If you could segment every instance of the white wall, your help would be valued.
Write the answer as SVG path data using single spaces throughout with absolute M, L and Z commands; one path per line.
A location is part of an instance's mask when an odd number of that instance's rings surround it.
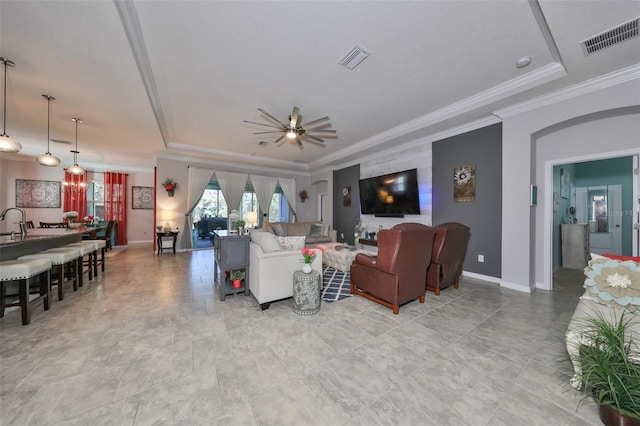
M 503 169 L 502 286 L 528 291 L 536 287 L 547 288 L 551 272 L 551 246 L 552 178 L 551 173 L 539 173 L 534 141 L 537 132 L 568 120 L 603 111 L 640 104 L 640 92 L 637 79 L 593 91 L 532 110 L 503 117 Z M 638 143 L 640 135 L 630 128 L 631 137 L 618 138 L 616 130 L 607 123 L 604 131 L 599 131 L 603 121 L 587 124 L 581 124 L 572 131 L 571 140 L 565 140 L 552 150 L 540 155 L 547 160 L 569 156 L 574 156 L 578 153 L 607 156 L 610 152 L 620 150 L 640 150 Z M 538 186 L 538 205 L 534 208 L 529 206 L 529 193 L 530 183 Z M 606 127 L 613 133 L 607 137 Z M 548 211 L 548 221 L 543 218 Z M 593 137 L 587 137 L 587 133 L 593 133 Z
M 60 167 L 45 167 L 38 164 L 34 161 L 9 160 L 4 158 L 0 158 L 0 210 L 15 206 L 15 180 L 20 179 L 58 181 L 62 182 L 64 178 L 64 169 Z M 153 238 L 153 210 L 132 210 L 131 205 L 131 186 L 153 186 L 153 176 L 152 172 L 146 173 L 137 172 L 128 174 L 127 202 L 127 239 L 129 243 L 144 242 L 151 242 Z M 27 220 L 32 220 L 37 227 L 39 222 L 61 222 L 62 218 L 64 197 L 61 193 L 61 203 L 60 208 L 25 208 L 27 215 Z M 10 212 L 6 220 L 0 222 L 0 232 L 9 229 L 17 229 L 17 225 L 12 224 L 20 217 L 18 212 Z M 90 172 L 87 177 L 91 178 Z

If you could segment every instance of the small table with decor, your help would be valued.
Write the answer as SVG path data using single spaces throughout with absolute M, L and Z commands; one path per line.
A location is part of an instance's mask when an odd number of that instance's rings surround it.
M 224 301 L 227 295 L 244 292 L 247 297 L 250 293 L 249 280 L 250 273 L 249 254 L 250 235 L 244 235 L 232 234 L 225 230 L 216 230 L 213 235 L 214 255 L 214 284 L 217 283 L 220 293 L 220 300 Z M 240 287 L 233 287 L 231 280 L 224 273 L 228 270 L 244 270 L 244 280 Z M 220 273 L 220 277 L 218 281 L 218 273 Z
M 160 255 L 164 250 L 168 250 L 172 249 L 174 255 L 176 252 L 176 247 L 177 237 L 179 233 L 178 231 L 159 231 L 156 233 L 157 239 L 157 255 Z M 163 246 L 163 239 L 167 239 L 172 238 L 172 246 Z
M 299 315 L 313 315 L 320 311 L 321 301 L 322 283 L 320 273 L 316 270 L 306 273 L 301 270 L 296 270 L 293 276 L 293 311 Z

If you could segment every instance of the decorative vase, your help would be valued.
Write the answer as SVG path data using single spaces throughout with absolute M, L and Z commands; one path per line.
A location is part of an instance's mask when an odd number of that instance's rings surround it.
M 312 268 L 311 264 L 307 263 L 305 263 L 302 269 L 303 272 L 307 274 L 312 272 Z
M 170 197 L 174 197 L 174 190 L 168 190 L 170 191 L 166 191 L 168 192 L 168 196 Z

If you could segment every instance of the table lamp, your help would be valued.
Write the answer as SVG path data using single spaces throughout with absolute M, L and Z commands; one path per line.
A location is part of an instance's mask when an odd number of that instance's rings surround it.
M 169 221 L 173 218 L 173 211 L 168 209 L 164 209 L 163 211 L 162 209 L 162 220 L 165 221 L 164 230 L 166 232 L 170 232 L 171 230 L 171 226 Z
M 247 221 L 249 225 L 249 228 L 253 228 L 256 223 L 257 225 L 258 221 L 258 216 L 257 211 L 250 211 L 248 212 L 247 213 Z

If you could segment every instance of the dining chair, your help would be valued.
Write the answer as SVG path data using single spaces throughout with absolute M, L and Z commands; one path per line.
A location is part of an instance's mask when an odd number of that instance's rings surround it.
M 39 222 L 40 226 L 40 228 L 67 228 L 69 223 L 65 222 L 49 223 L 47 222 Z

